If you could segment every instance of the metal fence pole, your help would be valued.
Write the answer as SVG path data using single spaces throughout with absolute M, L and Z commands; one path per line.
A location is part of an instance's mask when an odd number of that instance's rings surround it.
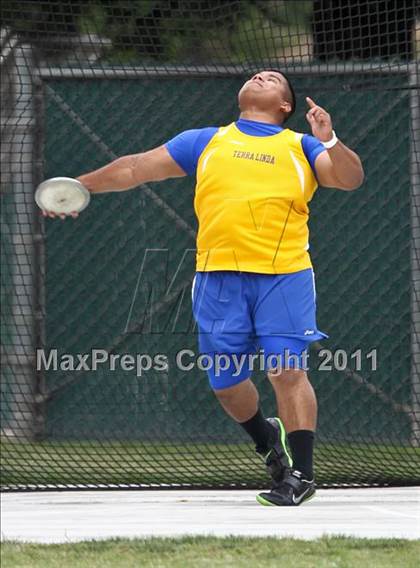
M 11 394 L 7 423 L 3 425 L 2 434 L 9 438 L 19 441 L 32 439 L 34 434 L 34 365 L 35 343 L 34 299 L 35 293 L 34 230 L 33 167 L 33 153 L 34 143 L 33 136 L 34 116 L 32 71 L 33 65 L 32 50 L 30 46 L 17 44 L 13 47 L 12 62 L 9 77 L 14 98 L 12 111 L 6 119 L 6 124 L 2 124 L 5 130 L 10 154 L 10 166 L 6 190 L 11 193 L 9 217 L 7 224 L 13 258 L 9 303 L 10 307 L 10 335 L 2 350 L 2 371 L 8 370 L 8 381 Z
M 412 285 L 411 300 L 412 328 L 411 332 L 412 342 L 412 366 L 411 370 L 412 384 L 412 434 L 411 438 L 413 446 L 420 446 L 420 96 L 419 92 L 420 78 L 420 62 L 412 63 L 410 71 L 410 87 L 411 141 L 410 156 L 411 170 L 410 174 L 411 182 L 411 229 L 412 233 L 411 248 L 411 263 Z

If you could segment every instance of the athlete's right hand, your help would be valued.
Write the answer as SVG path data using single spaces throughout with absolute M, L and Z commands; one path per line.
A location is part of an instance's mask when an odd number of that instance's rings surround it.
M 59 218 L 64 221 L 67 217 L 77 218 L 80 214 L 76 211 L 74 211 L 68 214 L 57 214 L 51 211 L 48 211 L 42 210 L 42 214 L 44 217 L 53 218 Z

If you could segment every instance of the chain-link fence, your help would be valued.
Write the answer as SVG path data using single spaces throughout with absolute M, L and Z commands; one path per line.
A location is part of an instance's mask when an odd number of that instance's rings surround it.
M 2 2 L 2 279 L 2 416 L 3 487 L 12 488 L 127 486 L 258 486 L 268 481 L 243 432 L 222 412 L 208 386 L 205 371 L 182 369 L 176 356 L 185 349 L 197 352 L 197 338 L 191 316 L 190 291 L 193 274 L 196 224 L 193 208 L 194 178 L 185 178 L 142 186 L 130 192 L 95 196 L 87 210 L 76 221 L 42 221 L 32 199 L 35 186 L 43 179 L 59 175 L 76 176 L 124 155 L 156 147 L 184 129 L 227 124 L 237 117 L 236 91 L 254 69 L 274 67 L 287 71 L 297 92 L 298 108 L 288 127 L 307 132 L 304 98 L 307 94 L 331 112 L 338 135 L 362 157 L 367 178 L 361 190 L 349 194 L 320 188 L 311 205 L 311 252 L 317 276 L 319 326 L 331 336 L 322 346 L 315 343 L 310 362 L 312 380 L 321 407 L 315 467 L 319 484 L 410 484 L 419 483 L 420 401 L 419 219 L 420 205 L 419 27 L 414 2 L 378 2 L 160 1 L 132 2 Z M 266 415 L 275 413 L 274 400 L 264 374 L 254 374 Z M 93 351 L 107 361 L 88 371 L 78 356 L 88 354 L 87 365 L 91 367 Z M 130 371 L 119 364 L 124 353 L 137 362 Z M 163 354 L 168 364 L 155 364 Z

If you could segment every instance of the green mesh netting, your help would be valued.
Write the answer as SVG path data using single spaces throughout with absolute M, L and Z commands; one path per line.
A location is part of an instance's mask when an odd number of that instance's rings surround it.
M 331 338 L 313 347 L 310 375 L 320 403 L 316 469 L 318 484 L 415 484 L 420 482 L 419 193 L 419 34 L 414 2 L 356 1 L 151 1 L 3 2 L 1 9 L 2 43 L 2 147 L 1 278 L 2 484 L 5 489 L 138 486 L 257 487 L 269 482 L 243 431 L 223 413 L 209 388 L 204 371 L 184 372 L 176 367 L 176 354 L 182 349 L 197 350 L 197 336 L 192 324 L 190 294 L 193 273 L 196 223 L 193 208 L 194 178 L 185 178 L 147 185 L 130 192 L 97 196 L 76 221 L 42 221 L 33 203 L 34 188 L 43 179 L 60 175 L 75 176 L 105 164 L 116 157 L 158 146 L 182 130 L 230 123 L 238 116 L 236 93 L 252 70 L 275 66 L 289 73 L 297 94 L 298 108 L 288 127 L 305 132 L 305 96 L 309 95 L 331 112 L 338 135 L 361 155 L 367 179 L 360 190 L 349 194 L 320 188 L 311 204 L 311 252 L 317 276 L 318 324 Z M 36 349 L 77 356 L 98 348 L 112 354 L 167 354 L 168 370 L 125 371 L 100 365 L 96 371 L 37 370 Z M 263 373 L 254 374 L 266 415 L 275 414 L 274 398 Z M 330 363 L 318 351 L 325 347 L 336 355 Z

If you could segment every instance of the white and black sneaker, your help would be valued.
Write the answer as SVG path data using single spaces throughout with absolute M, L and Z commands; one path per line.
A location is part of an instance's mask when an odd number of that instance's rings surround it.
M 315 496 L 315 484 L 314 480 L 307 480 L 300 471 L 291 469 L 285 473 L 282 481 L 273 483 L 273 488 L 268 492 L 261 492 L 256 498 L 260 504 L 268 506 L 297 506 L 307 501 Z

